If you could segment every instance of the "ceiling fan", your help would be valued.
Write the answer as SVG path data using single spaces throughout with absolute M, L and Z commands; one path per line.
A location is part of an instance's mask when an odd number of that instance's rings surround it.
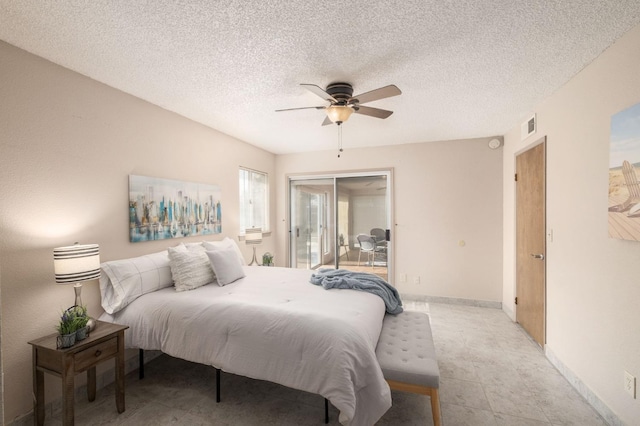
M 329 105 L 308 107 L 294 108 L 275 110 L 277 112 L 306 109 L 324 109 L 327 116 L 322 124 L 323 126 L 335 123 L 339 125 L 348 120 L 350 116 L 353 112 L 360 114 L 382 119 L 389 117 L 394 112 L 387 110 L 364 106 L 362 104 L 402 94 L 399 88 L 394 85 L 388 85 L 353 97 L 353 88 L 350 83 L 338 82 L 329 84 L 325 90 L 314 84 L 300 84 L 305 88 L 330 103 Z

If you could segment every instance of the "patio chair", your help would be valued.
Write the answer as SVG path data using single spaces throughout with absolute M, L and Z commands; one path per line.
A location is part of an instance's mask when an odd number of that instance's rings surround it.
M 386 251 L 386 248 L 377 245 L 375 240 L 372 236 L 363 234 L 358 234 L 357 238 L 360 248 L 358 259 L 358 267 L 360 264 L 360 259 L 363 252 L 367 254 L 367 262 L 371 262 L 372 268 L 375 264 L 375 258 L 377 253 L 381 253 Z
M 386 246 L 386 233 L 384 229 L 378 228 L 372 228 L 370 232 L 370 234 L 375 240 L 378 246 Z

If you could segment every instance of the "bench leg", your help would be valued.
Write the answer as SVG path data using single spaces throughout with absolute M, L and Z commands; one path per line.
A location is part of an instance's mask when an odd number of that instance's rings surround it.
M 440 403 L 439 398 L 438 389 L 431 389 L 430 397 L 431 403 L 432 413 L 434 426 L 441 426 L 441 422 Z
M 429 396 L 431 401 L 432 414 L 434 426 L 441 426 L 441 416 L 439 396 L 437 388 L 432 388 L 424 386 L 388 380 L 387 382 L 392 390 L 414 393 Z

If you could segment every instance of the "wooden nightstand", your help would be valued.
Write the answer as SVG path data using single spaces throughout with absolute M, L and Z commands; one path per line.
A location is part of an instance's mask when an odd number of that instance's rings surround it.
M 125 411 L 124 367 L 124 331 L 129 327 L 106 322 L 96 321 L 96 327 L 85 340 L 78 342 L 70 348 L 56 349 L 56 333 L 28 342 L 32 345 L 33 353 L 33 388 L 35 397 L 34 402 L 34 425 L 44 425 L 44 372 L 50 373 L 61 378 L 62 384 L 63 412 L 63 425 L 74 425 L 74 376 L 78 373 L 87 371 L 87 392 L 89 401 L 94 401 L 96 396 L 96 366 L 104 361 L 115 358 L 116 405 L 119 414 Z

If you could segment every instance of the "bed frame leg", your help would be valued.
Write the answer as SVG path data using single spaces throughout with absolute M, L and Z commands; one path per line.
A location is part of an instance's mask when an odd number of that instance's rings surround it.
M 143 349 L 139 349 L 139 379 L 144 379 L 144 351 Z
M 219 403 L 220 401 L 220 384 L 221 370 L 217 368 L 215 368 L 216 372 L 216 403 Z
M 329 422 L 329 402 L 327 398 L 324 399 L 325 405 L 325 424 L 328 424 Z

